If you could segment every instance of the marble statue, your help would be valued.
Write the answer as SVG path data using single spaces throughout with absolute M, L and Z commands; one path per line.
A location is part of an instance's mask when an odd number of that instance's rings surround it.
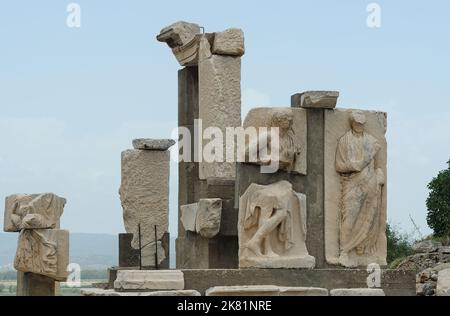
M 310 268 L 315 266 L 315 259 L 309 255 L 306 246 L 306 196 L 296 193 L 289 182 L 281 181 L 274 184 L 265 186 L 256 184 L 252 184 L 240 199 L 238 232 L 239 230 L 239 259 L 240 267 L 273 268 Z
M 365 131 L 366 116 L 361 112 L 355 111 L 350 115 L 351 125 L 351 130 L 341 137 L 338 143 L 336 154 L 336 171 L 340 174 L 342 190 L 341 197 L 340 252 L 339 263 L 344 266 L 353 266 L 353 260 L 349 257 L 352 252 L 357 256 L 373 255 L 377 250 L 377 243 L 380 232 L 383 226 L 380 222 L 382 199 L 382 194 L 385 178 L 383 170 L 379 164 L 378 157 L 381 147 L 377 139 Z

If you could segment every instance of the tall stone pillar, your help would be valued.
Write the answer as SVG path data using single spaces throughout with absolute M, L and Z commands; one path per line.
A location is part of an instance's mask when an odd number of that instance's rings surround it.
M 122 173 L 120 194 L 123 210 L 123 215 L 126 232 L 132 236 L 122 235 L 120 243 L 121 262 L 126 262 L 126 258 L 136 258 L 136 250 L 141 253 L 141 262 L 134 262 L 128 265 L 141 264 L 145 268 L 157 267 L 168 267 L 169 261 L 169 245 L 164 240 L 164 236 L 168 236 L 169 218 L 169 188 L 170 166 L 170 154 L 169 149 L 175 142 L 171 140 L 137 139 L 133 141 L 133 149 L 122 152 Z M 126 241 L 131 242 L 131 249 L 127 248 Z
M 163 29 L 156 39 L 168 44 L 181 66 L 185 66 L 178 74 L 178 99 L 179 127 L 185 127 L 190 131 L 192 148 L 190 162 L 182 161 L 179 165 L 179 232 L 177 242 L 177 268 L 238 268 L 237 213 L 234 204 L 235 163 L 219 161 L 209 162 L 204 161 L 203 148 L 209 141 L 199 137 L 210 127 L 215 127 L 224 137 L 227 127 L 239 127 L 241 123 L 241 57 L 244 53 L 244 39 L 242 31 L 238 29 L 230 29 L 223 32 L 201 34 L 199 25 L 183 22 L 178 22 Z M 185 207 L 194 204 L 198 204 L 211 199 L 220 199 L 222 206 L 220 220 L 214 222 L 214 230 L 220 231 L 214 236 L 204 237 L 195 230 L 187 230 L 181 221 L 182 213 L 181 209 L 193 210 L 197 207 Z M 185 216 L 195 217 L 190 221 L 201 225 L 211 225 L 195 218 L 196 212 Z M 223 152 L 225 155 L 228 149 L 224 143 Z

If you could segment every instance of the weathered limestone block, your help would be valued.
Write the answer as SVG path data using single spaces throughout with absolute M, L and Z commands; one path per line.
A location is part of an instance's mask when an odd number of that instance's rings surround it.
M 338 96 L 339 98 L 339 92 L 333 91 L 308 91 L 303 93 L 292 95 L 292 103 L 295 107 L 323 109 L 332 109 L 336 107 Z
M 387 147 L 385 135 L 387 127 L 386 113 L 379 112 L 335 109 L 325 111 L 325 243 L 326 261 L 331 264 L 339 264 L 346 267 L 366 266 L 373 263 L 386 266 L 387 247 L 386 232 L 387 172 Z
M 248 297 L 257 296 L 279 296 L 279 287 L 271 285 L 263 285 L 259 286 L 220 286 L 211 288 L 207 290 L 205 296 L 222 296 L 226 297 L 241 296 L 250 296 Z
M 235 147 L 230 142 L 226 142 L 226 129 L 240 127 L 241 123 L 241 58 L 230 56 L 212 55 L 210 46 L 206 38 L 202 38 L 200 47 L 199 58 L 199 117 L 202 119 L 203 143 L 198 150 L 199 157 L 203 158 L 199 170 L 199 178 L 203 180 L 210 178 L 226 178 L 230 179 L 235 178 L 235 158 L 230 162 L 226 161 L 228 151 L 235 154 Z M 220 138 L 224 139 L 223 143 L 213 141 Z
M 439 296 L 450 296 L 450 269 L 445 269 L 447 270 L 443 270 L 438 273 L 438 278 L 436 291 L 436 295 Z
M 206 296 L 274 296 L 328 296 L 328 290 L 321 288 L 295 287 L 282 287 L 271 285 L 265 285 L 257 286 L 253 285 L 254 286 L 219 286 L 211 288 L 206 291 Z
M 181 220 L 186 231 L 189 231 L 197 233 L 205 238 L 214 238 L 219 232 L 221 227 L 222 207 L 222 199 L 199 199 L 201 200 L 197 203 L 181 206 Z
M 196 230 L 198 234 L 205 238 L 213 238 L 219 233 L 221 224 L 222 208 L 222 199 L 201 199 L 199 202 L 199 208 L 197 213 L 196 224 Z
M 18 194 L 7 197 L 5 203 L 4 230 L 6 232 L 18 232 L 23 229 L 54 229 L 59 227 L 60 218 L 63 212 L 64 207 L 66 203 L 65 199 L 51 193 L 46 193 L 44 194 L 34 194 L 30 195 L 24 194 Z
M 384 290 L 380 289 L 376 289 L 362 288 L 360 289 L 335 289 L 330 291 L 330 296 L 355 296 L 353 297 L 360 296 L 385 296 Z
M 238 225 L 239 239 L 239 268 L 313 268 L 315 264 L 315 258 L 309 255 L 306 246 L 307 221 L 306 196 L 295 192 L 288 181 L 282 181 L 268 186 L 252 184 L 242 196 L 239 205 L 239 221 Z
M 243 56 L 245 52 L 244 35 L 243 30 L 235 28 L 231 28 L 221 32 L 215 33 L 214 42 L 212 50 L 213 54 L 221 55 L 238 56 Z
M 176 143 L 174 140 L 170 139 L 136 139 L 132 141 L 133 145 L 133 148 L 137 150 L 147 150 L 164 151 L 168 150 Z
M 280 291 L 279 296 L 328 296 L 329 294 L 327 289 L 323 288 L 301 287 L 280 287 Z
M 181 214 L 181 215 L 180 219 L 182 223 L 185 230 L 188 231 L 192 232 L 196 232 L 196 223 L 198 210 L 199 206 L 197 202 L 192 204 L 180 206 Z
M 198 62 L 198 56 L 200 33 L 200 29 L 199 25 L 182 21 L 179 21 L 167 27 L 163 28 L 157 38 L 158 41 L 167 43 L 167 44 L 171 49 L 181 66 L 185 66 L 196 65 Z
M 130 297 L 141 296 L 145 297 L 156 296 L 163 296 L 172 297 L 170 296 L 178 297 L 201 296 L 200 292 L 193 290 L 188 290 L 166 291 L 142 292 L 117 292 L 114 290 L 90 289 L 81 289 L 81 296 L 90 296 L 94 297 L 98 296 L 102 297 L 111 296 L 117 296 Z
M 254 108 L 248 114 L 243 125 L 249 135 L 253 135 L 253 131 L 257 133 L 257 137 L 253 136 L 254 140 L 247 141 L 246 146 L 246 162 L 262 165 L 278 165 L 280 170 L 306 175 L 307 171 L 307 123 L 306 110 L 298 108 Z M 275 144 L 279 145 L 278 155 L 268 160 L 261 157 L 264 151 L 272 153 L 272 149 L 276 150 Z M 279 138 L 278 143 L 271 141 L 271 128 L 279 128 Z M 252 126 L 256 129 L 251 132 Z M 271 160 L 278 158 L 278 161 Z M 265 144 L 268 146 L 261 145 Z
M 132 291 L 146 291 L 169 290 L 184 290 L 184 277 L 182 272 L 177 270 L 119 270 L 117 273 L 117 278 L 114 284 L 115 290 L 123 292 Z
M 120 190 L 120 194 L 123 210 L 124 221 L 126 232 L 134 235 L 132 246 L 135 249 L 139 249 L 138 225 L 140 224 L 141 228 L 141 245 L 146 247 L 142 249 L 142 260 L 143 266 L 155 266 L 155 225 L 157 230 L 158 260 L 160 264 L 165 259 L 164 250 L 162 249 L 161 240 L 163 236 L 168 230 L 169 196 L 169 173 L 170 153 L 166 151 L 142 150 L 127 150 L 122 153 L 122 178 Z
M 22 272 L 28 273 L 28 272 L 48 277 L 58 281 L 66 281 L 68 273 L 66 270 L 69 263 L 69 232 L 65 230 L 39 229 L 35 230 L 22 230 L 20 234 L 17 249 L 14 265 L 15 269 Z

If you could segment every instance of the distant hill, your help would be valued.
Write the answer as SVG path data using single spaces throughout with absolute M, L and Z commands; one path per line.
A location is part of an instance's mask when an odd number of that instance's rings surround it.
M 96 270 L 105 269 L 112 266 L 117 266 L 118 262 L 118 235 L 96 234 L 86 234 L 72 233 L 70 236 L 70 263 L 79 263 L 83 270 Z M 6 270 L 12 269 L 12 265 L 16 251 L 18 234 L 10 233 L 0 233 L 0 272 Z M 171 266 L 175 267 L 175 244 L 173 238 L 171 241 Z

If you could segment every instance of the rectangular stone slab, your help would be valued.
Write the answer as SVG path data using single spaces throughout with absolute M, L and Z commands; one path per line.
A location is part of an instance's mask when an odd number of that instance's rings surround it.
M 348 109 L 337 109 L 333 110 L 325 110 L 325 143 L 324 148 L 325 196 L 324 200 L 325 224 L 325 249 L 326 261 L 330 264 L 338 264 L 339 258 L 339 220 L 340 212 L 341 180 L 339 175 L 336 170 L 336 152 L 339 139 L 347 133 L 350 129 L 350 113 L 355 110 Z M 367 132 L 377 139 L 381 146 L 380 155 L 380 162 L 386 179 L 382 194 L 382 213 L 380 222 L 386 223 L 387 197 L 387 144 L 385 135 L 387 127 L 387 116 L 385 112 L 367 111 L 361 111 L 366 116 L 367 120 L 365 127 Z M 367 262 L 360 266 L 365 266 L 372 263 L 385 264 L 385 260 L 387 251 L 386 247 L 385 229 L 381 229 L 382 232 L 378 238 L 378 243 L 379 247 L 377 252 L 375 258 L 367 258 Z
M 168 290 L 184 290 L 184 276 L 182 272 L 178 270 L 155 270 L 151 271 L 139 270 L 119 270 L 117 273 L 117 278 L 114 284 L 115 290 L 121 292 L 147 291 Z

